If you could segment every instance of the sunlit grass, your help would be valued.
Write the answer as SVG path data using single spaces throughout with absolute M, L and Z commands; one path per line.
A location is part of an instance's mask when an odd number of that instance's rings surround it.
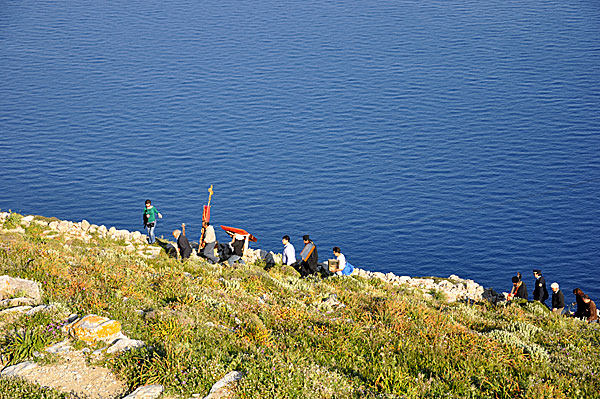
M 46 303 L 59 303 L 63 308 L 82 315 L 92 313 L 119 320 L 128 336 L 146 341 L 146 347 L 107 358 L 104 362 L 132 387 L 161 382 L 169 394 L 186 398 L 195 393 L 208 393 L 212 384 L 233 369 L 246 373 L 236 387 L 236 396 L 243 398 L 512 398 L 600 398 L 600 332 L 597 324 L 589 325 L 577 320 L 554 316 L 538 304 L 522 303 L 494 306 L 489 304 L 445 303 L 442 295 L 427 299 L 413 289 L 355 277 L 323 279 L 315 278 L 300 279 L 292 269 L 279 265 L 266 272 L 261 264 L 230 268 L 194 260 L 183 264 L 164 255 L 152 260 L 126 253 L 118 243 L 100 238 L 88 243 L 63 237 L 44 239 L 44 229 L 35 227 L 23 234 L 0 234 L 0 273 L 40 281 Z M 17 331 L 38 331 L 52 321 L 23 316 L 4 325 L 2 333 L 11 348 L 4 351 L 5 364 L 29 357 L 42 344 L 17 342 Z M 49 343 L 56 339 L 40 334 Z

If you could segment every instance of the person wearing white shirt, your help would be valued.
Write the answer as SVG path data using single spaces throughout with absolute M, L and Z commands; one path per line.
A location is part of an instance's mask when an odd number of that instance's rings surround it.
M 333 248 L 333 253 L 338 261 L 338 266 L 336 270 L 329 270 L 336 275 L 341 276 L 343 275 L 348 276 L 352 275 L 354 270 L 354 266 L 347 262 L 344 254 L 341 253 L 341 249 L 337 246 Z
M 339 263 L 338 264 L 337 271 L 334 273 L 337 275 L 342 275 L 342 271 L 344 270 L 346 266 L 346 262 L 345 255 L 341 253 L 341 252 L 340 248 L 336 246 L 336 247 L 333 248 L 334 257 L 335 256 Z
M 282 263 L 285 265 L 291 265 L 296 262 L 295 248 L 294 247 L 289 241 L 290 241 L 290 236 L 286 235 L 282 237 L 282 242 L 284 246 L 284 249 L 282 259 Z

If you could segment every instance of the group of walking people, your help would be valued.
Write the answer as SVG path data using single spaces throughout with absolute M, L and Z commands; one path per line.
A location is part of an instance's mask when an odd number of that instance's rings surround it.
M 333 248 L 333 254 L 337 258 L 328 262 L 328 267 L 319 264 L 317 247 L 307 234 L 303 236 L 304 247 L 300 253 L 300 257 L 297 259 L 295 249 L 291 242 L 289 235 L 284 235 L 282 241 L 284 246 L 282 260 L 283 264 L 292 266 L 303 277 L 313 274 L 330 275 L 350 275 L 354 270 L 353 265 L 346 261 L 345 256 L 337 246 Z M 242 234 L 226 231 L 231 237 L 230 243 L 218 243 L 214 227 L 207 221 L 203 221 L 201 234 L 198 243 L 197 255 L 204 258 L 210 263 L 226 262 L 231 266 L 237 262 L 244 264 L 243 255 L 249 237 Z M 146 200 L 143 215 L 144 225 L 148 233 L 148 241 L 151 245 L 156 241 L 154 231 L 156 226 L 157 218 L 162 220 L 162 214 L 152 205 L 151 200 Z M 193 249 L 185 233 L 185 223 L 182 223 L 182 230 L 176 229 L 172 233 L 177 243 L 175 256 L 179 256 L 183 262 L 191 256 Z
M 580 288 L 575 288 L 573 292 L 576 298 L 577 310 L 571 316 L 583 319 L 589 322 L 598 322 L 599 319 L 596 305 L 588 295 L 584 294 Z M 534 269 L 533 274 L 535 278 L 535 287 L 533 293 L 533 300 L 538 301 L 547 306 L 545 301 L 550 297 L 546 285 L 546 281 L 540 269 Z M 508 295 L 507 300 L 510 301 L 516 298 L 528 300 L 528 293 L 526 284 L 522 279 L 522 275 L 518 273 L 512 279 L 513 286 L 511 291 Z M 553 313 L 562 314 L 565 308 L 565 302 L 564 295 L 558 283 L 554 282 L 551 284 L 552 296 L 552 300 L 551 309 Z

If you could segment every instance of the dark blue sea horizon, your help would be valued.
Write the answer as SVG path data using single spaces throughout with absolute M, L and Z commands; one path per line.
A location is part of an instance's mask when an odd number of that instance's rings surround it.
M 520 271 L 532 292 L 534 267 L 542 269 L 548 283 L 558 281 L 570 302 L 575 286 L 600 301 L 600 7 L 587 1 L 526 0 L 497 3 L 476 0 L 438 1 L 247 1 L 235 0 L 195 2 L 183 0 L 86 3 L 24 0 L 3 3 L 0 12 L 0 209 L 142 231 L 143 200 L 150 198 L 165 218 L 158 223 L 157 233 L 166 237 L 184 221 L 193 239 L 199 235 L 202 206 L 208 199 L 207 188 L 213 184 L 212 223 L 244 228 L 259 238 L 254 247 L 281 252 L 281 236 L 288 234 L 299 253 L 303 234 L 309 234 L 318 246 L 321 262 L 329 258 L 334 245 L 340 246 L 350 262 L 363 269 L 415 276 L 459 276 L 508 292 L 511 278 Z

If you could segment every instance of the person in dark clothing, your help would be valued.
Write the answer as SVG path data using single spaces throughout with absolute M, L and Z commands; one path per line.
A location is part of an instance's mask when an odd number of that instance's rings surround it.
M 245 264 L 245 262 L 242 258 L 247 237 L 239 234 L 232 234 L 232 240 L 229 246 L 232 248 L 232 252 L 231 256 L 226 260 L 231 267 L 236 261 L 242 264 Z
M 593 302 L 589 296 L 584 294 L 582 298 L 585 305 L 585 308 L 583 314 L 583 318 L 589 322 L 587 323 L 590 323 L 598 320 L 598 316 L 596 304 Z
M 178 230 L 173 230 L 173 235 L 177 241 L 177 249 L 182 261 L 186 260 L 190 257 L 192 252 L 192 248 L 185 234 L 185 223 L 182 223 L 182 231 Z
M 578 318 L 582 318 L 586 305 L 584 301 L 583 300 L 584 292 L 579 288 L 575 288 L 573 291 L 574 296 L 575 294 L 577 308 L 573 316 L 574 317 Z
M 545 305 L 545 300 L 547 300 L 549 296 L 546 286 L 545 278 L 542 276 L 542 272 L 538 269 L 534 269 L 533 272 L 534 276 L 536 279 L 534 291 L 533 296 L 534 301 L 538 301 Z
M 551 284 L 551 289 L 553 293 L 552 296 L 552 311 L 553 313 L 562 314 L 563 311 L 565 306 L 564 296 L 562 292 L 559 287 L 558 283 L 555 282 Z
M 507 300 L 512 300 L 516 298 L 519 299 L 523 299 L 528 300 L 528 293 L 526 285 L 521 279 L 521 274 L 519 273 L 512 278 L 513 288 L 511 292 L 508 296 Z
M 301 275 L 303 277 L 307 276 L 311 274 L 316 274 L 318 269 L 318 254 L 316 246 L 310 238 L 308 234 L 303 236 L 304 247 L 300 255 L 301 259 L 292 265 Z

